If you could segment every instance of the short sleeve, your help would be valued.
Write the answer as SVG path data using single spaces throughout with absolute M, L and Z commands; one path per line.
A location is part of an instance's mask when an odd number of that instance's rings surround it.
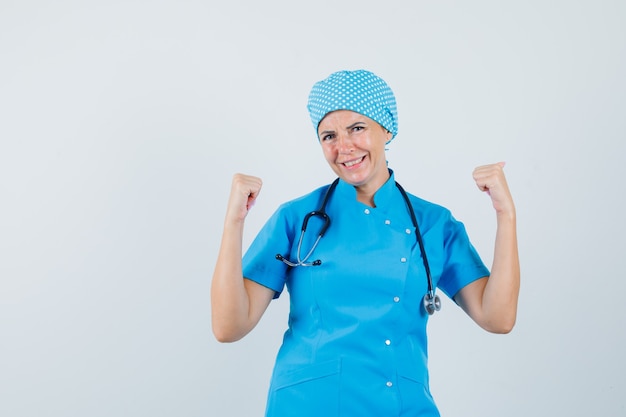
M 243 276 L 248 279 L 260 284 L 275 291 L 274 298 L 278 298 L 282 291 L 285 285 L 288 266 L 276 259 L 276 254 L 283 254 L 289 252 L 293 238 L 293 231 L 289 224 L 288 216 L 286 214 L 288 210 L 287 206 L 283 205 L 272 215 L 259 232 L 244 255 L 242 262 L 243 268 Z
M 444 242 L 445 261 L 441 276 L 438 285 L 441 290 L 452 299 L 464 287 L 474 281 L 490 274 L 489 270 L 484 264 L 473 245 L 471 243 L 464 225 L 450 214 L 444 228 Z

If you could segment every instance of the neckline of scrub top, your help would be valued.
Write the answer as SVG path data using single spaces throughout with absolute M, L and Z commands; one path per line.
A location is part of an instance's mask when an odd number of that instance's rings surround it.
M 374 200 L 374 207 L 371 207 L 363 203 L 357 201 L 356 188 L 352 185 L 340 179 L 335 192 L 340 196 L 348 200 L 370 208 L 374 208 L 385 207 L 391 203 L 394 193 L 399 192 L 395 184 L 395 176 L 393 170 L 389 169 L 390 178 L 375 192 L 373 200 Z

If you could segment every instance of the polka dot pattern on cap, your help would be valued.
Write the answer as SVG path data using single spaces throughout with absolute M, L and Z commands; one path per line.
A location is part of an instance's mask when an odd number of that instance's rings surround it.
M 328 113 L 338 110 L 350 110 L 366 116 L 375 121 L 392 133 L 392 140 L 396 135 L 398 130 L 396 101 L 393 92 L 386 82 L 371 72 L 364 70 L 339 71 L 332 74 L 327 78 L 315 84 L 310 93 L 307 107 L 316 133 L 320 122 Z

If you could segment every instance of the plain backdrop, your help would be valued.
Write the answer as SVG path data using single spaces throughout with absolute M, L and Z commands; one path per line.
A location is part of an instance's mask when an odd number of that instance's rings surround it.
M 396 93 L 399 109 L 399 134 L 389 147 L 387 160 L 408 191 L 448 207 L 465 225 L 488 266 L 492 259 L 495 219 L 488 197 L 477 190 L 470 175 L 475 166 L 502 160 L 517 205 L 522 283 L 517 327 L 507 336 L 484 333 L 448 299 L 429 323 L 431 390 L 444 416 L 622 416 L 626 414 L 624 219 L 626 157 L 626 3 L 620 0 L 491 1 L 485 0 L 416 1 L 324 0 L 303 3 L 285 0 L 251 1 L 131 0 L 87 1 L 0 0 L 0 415 L 4 417 L 199 416 L 259 416 L 263 413 L 271 368 L 287 322 L 288 296 L 273 302 L 259 326 L 241 342 L 220 345 L 211 334 L 209 292 L 232 175 L 238 171 L 262 177 L 264 190 L 247 221 L 246 245 L 279 204 L 331 181 L 334 176 L 324 161 L 305 108 L 311 84 L 340 69 L 370 69 L 385 79 Z

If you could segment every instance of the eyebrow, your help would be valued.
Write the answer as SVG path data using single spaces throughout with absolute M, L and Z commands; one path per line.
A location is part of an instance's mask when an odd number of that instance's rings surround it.
M 366 123 L 361 121 L 358 121 L 346 127 L 347 130 L 351 129 L 357 126 L 358 125 L 366 125 Z

